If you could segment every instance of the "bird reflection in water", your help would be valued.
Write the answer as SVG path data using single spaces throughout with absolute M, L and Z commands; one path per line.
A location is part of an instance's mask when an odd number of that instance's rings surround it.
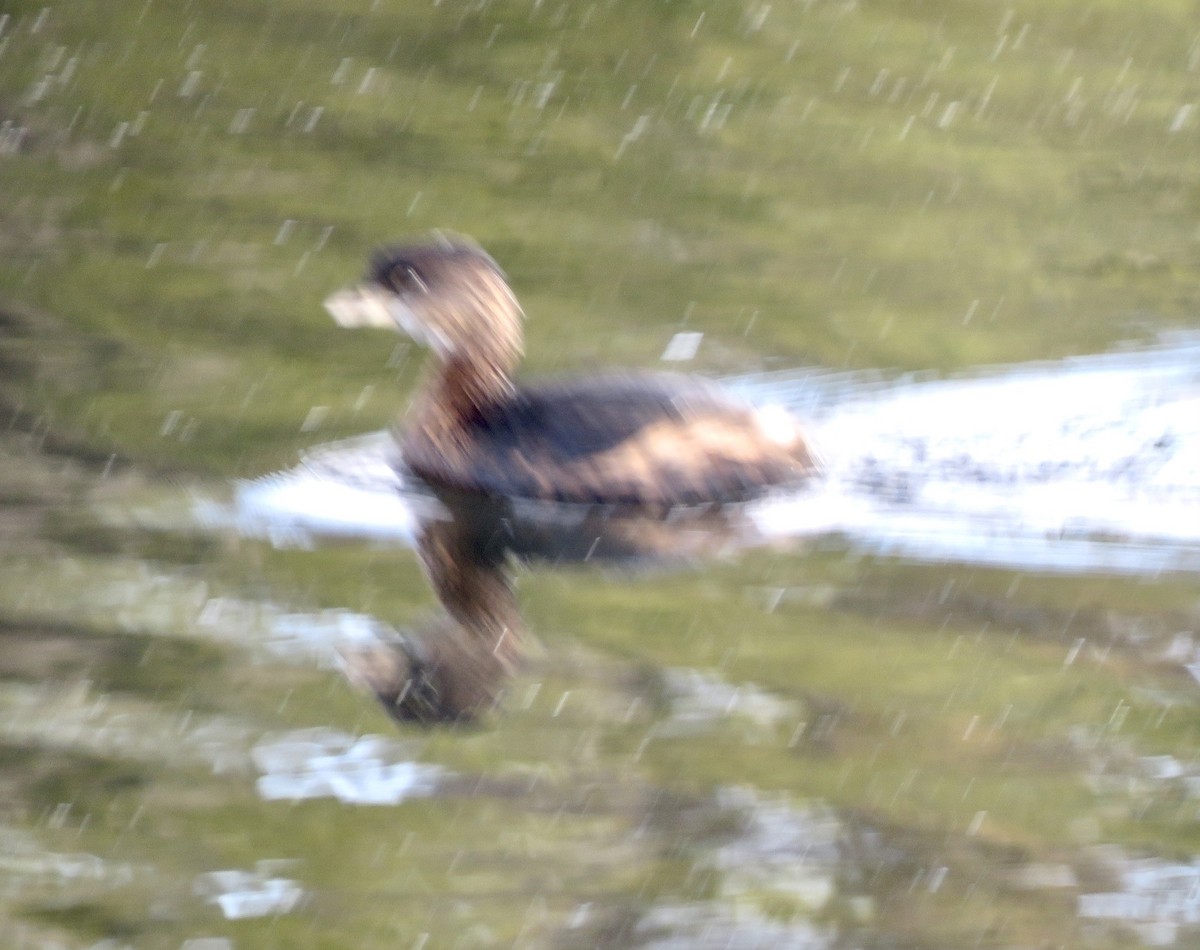
M 686 562 L 743 548 L 758 537 L 739 505 L 716 505 L 674 510 L 665 518 L 635 510 L 521 501 L 439 492 L 442 511 L 425 519 L 418 532 L 417 549 L 425 574 L 445 613 L 417 632 L 341 649 L 342 665 L 351 681 L 373 693 L 396 721 L 432 723 L 474 720 L 498 706 L 508 682 L 521 668 L 531 640 L 516 597 L 513 575 L 519 564 L 602 565 L 636 568 Z
M 446 617 L 423 635 L 348 653 L 347 672 L 375 693 L 397 720 L 428 722 L 472 719 L 494 706 L 523 657 L 528 637 L 515 599 L 511 566 L 513 560 L 566 562 L 639 560 L 700 554 L 745 533 L 738 505 L 770 490 L 799 483 L 814 472 L 814 460 L 800 427 L 785 411 L 754 408 L 709 381 L 663 373 L 615 373 L 519 387 L 511 377 L 523 350 L 522 311 L 498 264 L 472 241 L 440 237 L 430 243 L 385 249 L 374 256 L 365 280 L 330 297 L 325 305 L 339 325 L 396 329 L 432 350 L 436 365 L 397 437 L 404 468 L 440 500 L 444 515 L 426 520 L 418 533 L 418 554 Z

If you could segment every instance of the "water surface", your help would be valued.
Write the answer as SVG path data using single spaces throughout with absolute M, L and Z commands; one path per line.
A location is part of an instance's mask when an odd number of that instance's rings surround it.
M 1195 27 L 1176 5 L 901 3 L 404 3 L 280 0 L 259 4 L 8 0 L 0 19 L 0 944 L 29 948 L 536 947 L 891 948 L 1188 946 L 1196 941 L 1198 863 L 1197 345 Z M 537 643 L 497 714 L 474 728 L 401 729 L 339 672 L 339 651 L 423 626 L 437 607 L 410 547 L 421 511 L 390 469 L 385 435 L 419 378 L 419 353 L 389 336 L 338 332 L 319 301 L 359 272 L 370 246 L 436 226 L 474 234 L 504 265 L 526 309 L 529 375 L 626 365 L 698 371 L 804 415 L 827 463 L 823 481 L 749 509 L 736 537 L 704 535 L 672 563 L 521 569 L 519 602 Z

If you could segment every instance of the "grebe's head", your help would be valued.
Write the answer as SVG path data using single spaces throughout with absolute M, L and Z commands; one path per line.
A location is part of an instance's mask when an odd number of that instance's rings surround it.
M 384 247 L 373 255 L 364 281 L 335 293 L 325 300 L 325 307 L 337 323 L 346 327 L 385 327 L 401 331 L 445 359 L 486 352 L 494 358 L 500 356 L 497 347 L 512 360 L 521 354 L 521 310 L 498 264 L 476 244 L 463 238 L 444 238 L 425 245 Z

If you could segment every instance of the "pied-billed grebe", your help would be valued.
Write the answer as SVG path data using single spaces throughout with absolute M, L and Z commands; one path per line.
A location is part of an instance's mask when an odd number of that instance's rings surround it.
M 662 511 L 678 506 L 741 501 L 769 487 L 797 482 L 813 471 L 814 461 L 798 424 L 782 411 L 757 411 L 711 383 L 684 376 L 650 373 L 598 376 L 517 388 L 510 376 L 522 353 L 522 311 L 497 262 L 470 240 L 444 238 L 425 245 L 387 248 L 374 255 L 366 280 L 329 297 L 325 305 L 339 325 L 397 328 L 431 349 L 441 365 L 409 417 L 400 443 L 405 464 L 432 486 L 498 497 L 601 504 Z

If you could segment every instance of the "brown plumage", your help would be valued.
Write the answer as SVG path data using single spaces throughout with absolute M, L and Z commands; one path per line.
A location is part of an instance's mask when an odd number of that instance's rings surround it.
M 470 242 L 442 240 L 428 245 L 384 250 L 375 256 L 365 282 L 329 297 L 325 306 L 341 325 L 397 328 L 432 349 L 438 364 L 407 418 L 399 439 L 405 465 L 435 489 L 452 518 L 425 524 L 417 546 L 427 577 L 448 615 L 429 634 L 347 654 L 347 673 L 373 691 L 396 719 L 425 722 L 470 719 L 494 706 L 524 653 L 524 628 L 507 567 L 508 554 L 588 559 L 597 551 L 622 557 L 664 549 L 671 542 L 663 516 L 679 506 L 717 506 L 746 499 L 770 487 L 797 482 L 813 472 L 814 462 L 798 426 L 786 414 L 764 415 L 708 382 L 669 374 L 611 374 L 518 388 L 510 376 L 522 353 L 522 312 L 501 270 L 487 254 Z M 523 524 L 516 513 L 521 503 L 562 502 L 594 506 L 574 529 L 581 537 L 551 523 Z
M 432 378 L 410 412 L 400 439 L 404 460 L 413 471 L 434 486 L 498 497 L 606 504 L 660 511 L 676 506 L 741 501 L 769 487 L 796 482 L 813 472 L 813 458 L 797 424 L 781 412 L 768 417 L 709 382 L 670 374 L 611 374 L 517 388 L 510 376 L 522 353 L 522 312 L 498 265 L 476 245 L 460 241 L 389 249 L 376 255 L 366 282 L 329 298 L 327 308 L 342 325 L 392 326 L 430 347 L 439 361 Z

